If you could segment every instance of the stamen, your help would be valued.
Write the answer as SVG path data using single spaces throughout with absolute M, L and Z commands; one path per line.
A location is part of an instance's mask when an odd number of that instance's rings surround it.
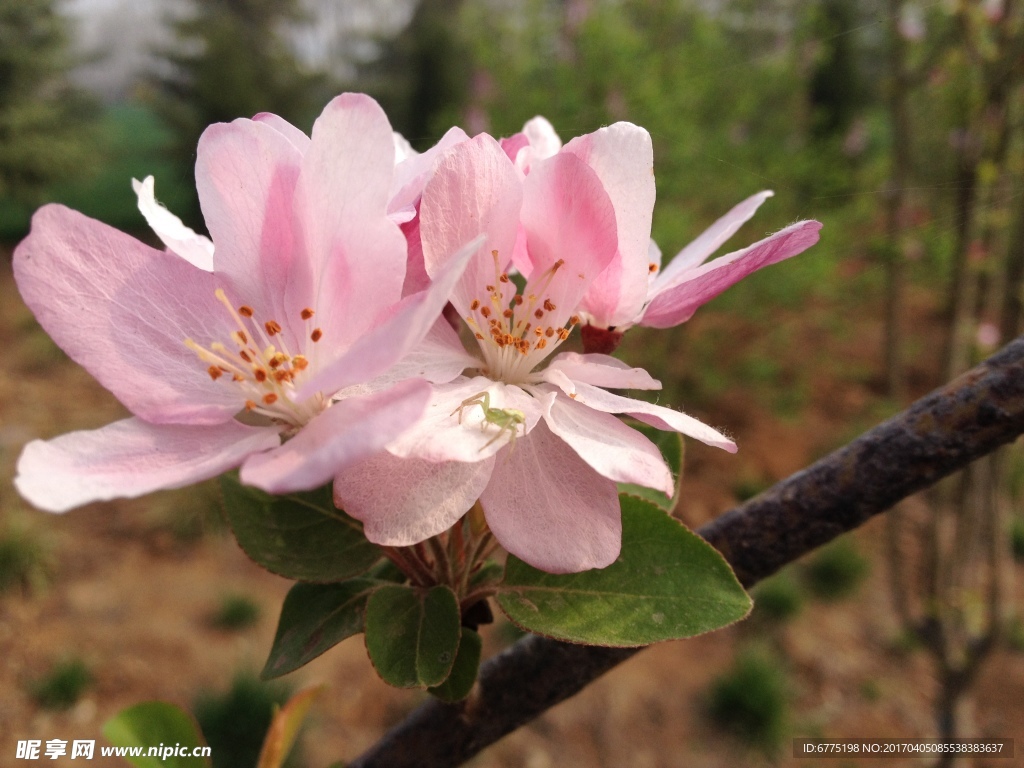
M 649 273 L 653 273 L 657 272 L 659 268 L 657 264 L 652 262 L 653 263 L 649 263 Z
M 227 375 L 239 386 L 244 398 L 245 410 L 265 416 L 277 423 L 298 427 L 306 423 L 331 403 L 320 393 L 302 402 L 295 402 L 289 392 L 298 374 L 310 366 L 310 361 L 303 355 L 292 356 L 286 345 L 282 325 L 273 319 L 261 323 L 256 319 L 257 311 L 250 305 L 232 306 L 223 289 L 216 289 L 215 295 L 228 311 L 238 327 L 229 333 L 234 350 L 215 340 L 205 347 L 188 338 L 185 343 L 205 364 L 208 375 L 215 381 Z M 322 328 L 314 328 L 309 336 L 315 343 L 323 336 Z M 299 313 L 307 322 L 314 314 L 313 309 L 307 308 Z
M 539 320 L 543 317 L 544 313 L 544 311 L 543 310 L 538 308 L 534 313 L 535 318 Z
M 474 311 L 480 308 L 480 301 L 476 299 L 474 299 L 471 304 L 470 307 L 471 311 Z
M 543 305 L 544 309 L 550 312 L 555 311 L 556 307 L 550 300 L 551 299 L 545 298 Z
M 572 326 L 578 325 L 580 323 L 580 319 L 578 315 L 574 315 L 569 318 L 569 325 Z

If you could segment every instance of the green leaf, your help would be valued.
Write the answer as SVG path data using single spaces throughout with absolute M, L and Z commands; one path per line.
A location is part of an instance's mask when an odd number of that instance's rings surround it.
M 670 431 L 663 431 L 639 422 L 630 422 L 630 426 L 644 434 L 659 448 L 675 479 L 674 493 L 671 499 L 660 491 L 634 484 L 624 483 L 618 484 L 619 494 L 627 494 L 648 501 L 666 512 L 671 512 L 675 507 L 679 498 L 683 473 L 684 445 L 681 434 Z
M 242 485 L 234 473 L 222 476 L 221 484 L 227 515 L 238 543 L 250 558 L 271 572 L 294 580 L 317 583 L 338 582 L 364 573 L 380 559 L 380 550 L 365 538 L 360 524 L 334 507 L 330 485 L 315 491 L 278 496 L 273 496 L 253 487 Z
M 103 735 L 114 747 L 143 747 L 143 756 L 124 757 L 137 768 L 210 768 L 210 759 L 205 757 L 191 757 L 169 756 L 165 759 L 145 754 L 150 747 L 178 745 L 188 748 L 189 754 L 195 746 L 207 746 L 194 720 L 187 712 L 167 702 L 154 701 L 138 704 L 123 710 L 107 721 L 102 728 Z
M 511 621 L 528 630 L 565 641 L 606 646 L 631 647 L 696 635 L 733 623 L 748 614 L 752 604 L 723 557 L 702 539 L 651 503 L 625 495 L 620 496 L 623 525 L 622 549 L 619 558 L 607 568 L 574 574 L 550 574 L 536 569 L 509 555 L 506 566 L 506 577 L 497 594 L 498 603 Z
M 459 645 L 454 664 L 448 677 L 441 685 L 429 688 L 428 692 L 445 702 L 452 703 L 465 699 L 469 694 L 477 678 L 482 651 L 482 639 L 478 633 L 462 626 Z
M 376 589 L 388 582 L 365 578 L 357 578 L 340 583 L 324 585 L 297 583 L 291 588 L 283 604 L 277 630 L 269 656 L 261 675 L 262 679 L 272 679 L 293 671 L 310 662 L 344 639 L 363 631 L 363 615 L 368 597 Z
M 385 585 L 373 592 L 367 601 L 365 625 L 366 645 L 372 664 L 385 682 L 401 688 L 438 686 L 450 675 L 459 646 L 460 628 L 460 607 L 454 592 L 446 586 L 440 585 L 427 590 L 401 585 Z

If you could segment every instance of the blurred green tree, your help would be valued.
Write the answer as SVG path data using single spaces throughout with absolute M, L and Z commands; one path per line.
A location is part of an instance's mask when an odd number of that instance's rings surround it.
M 465 106 L 471 87 L 471 51 L 458 22 L 463 0 L 420 0 L 408 25 L 399 35 L 383 44 L 381 56 L 363 68 L 361 75 L 367 88 L 381 103 L 395 128 L 420 149 L 426 149 L 448 126 L 444 122 Z
M 71 84 L 67 74 L 74 61 L 70 48 L 68 21 L 58 13 L 58 0 L 4 0 L 0 5 L 0 197 L 31 204 L 39 202 L 43 189 L 53 181 L 85 174 L 95 166 L 94 139 L 91 128 L 95 112 L 92 103 Z
M 167 65 L 166 70 L 154 79 L 156 109 L 175 133 L 174 148 L 178 160 L 185 166 L 193 166 L 198 138 L 208 125 L 254 115 L 263 111 L 273 112 L 304 128 L 308 127 L 325 95 L 326 79 L 321 73 L 308 71 L 300 61 L 288 37 L 288 31 L 305 20 L 299 0 L 206 0 L 193 3 L 192 14 L 171 21 L 176 43 L 160 52 Z M 197 200 L 193 201 L 192 224 L 200 224 Z

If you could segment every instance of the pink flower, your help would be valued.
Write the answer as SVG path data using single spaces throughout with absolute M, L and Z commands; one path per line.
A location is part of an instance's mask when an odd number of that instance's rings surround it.
M 724 255 L 710 262 L 705 261 L 751 217 L 772 192 L 762 191 L 736 206 L 675 257 L 662 271 L 660 249 L 649 239 L 655 194 L 652 141 L 646 130 L 624 121 L 574 139 L 563 147 L 550 123 L 539 117 L 527 122 L 523 132 L 503 141 L 503 147 L 521 169 L 526 173 L 537 159 L 570 152 L 584 161 L 595 173 L 607 191 L 614 210 L 618 228 L 618 249 L 613 259 L 584 295 L 579 309 L 585 326 L 620 333 L 636 324 L 664 329 L 687 321 L 697 308 L 753 272 L 802 252 L 819 240 L 820 222 L 800 221 L 746 248 Z
M 140 209 L 169 250 L 157 251 L 103 224 L 56 204 L 36 212 L 31 232 L 14 254 L 14 273 L 24 300 L 57 343 L 108 388 L 134 415 L 103 428 L 27 444 L 18 463 L 17 488 L 34 505 L 57 512 L 90 502 L 186 485 L 241 465 L 242 481 L 276 493 L 321 486 L 341 468 L 379 450 L 419 419 L 432 393 L 424 380 L 406 380 L 364 395 L 353 392 L 351 386 L 379 375 L 423 339 L 475 246 L 451 257 L 429 291 L 401 300 L 406 260 L 405 239 L 386 213 L 395 169 L 392 130 L 379 106 L 366 96 L 346 94 L 329 103 L 309 137 L 273 114 L 209 127 L 200 140 L 196 173 L 200 201 L 213 242 L 194 233 L 156 202 L 151 179 L 136 184 Z M 317 377 L 317 390 L 299 393 L 303 383 Z
M 405 364 L 420 358 L 435 384 L 424 418 L 378 454 L 340 473 L 335 480 L 336 502 L 363 523 L 367 538 L 382 545 L 405 546 L 447 530 L 479 499 L 491 531 L 509 552 L 548 572 L 571 572 L 606 566 L 617 558 L 622 533 L 616 482 L 636 483 L 672 494 L 674 480 L 657 447 L 614 415 L 622 412 L 659 428 L 681 432 L 733 452 L 735 444 L 715 430 L 675 410 L 609 393 L 604 388 L 660 389 L 647 373 L 604 355 L 559 354 L 539 369 L 579 322 L 578 306 L 621 248 L 611 193 L 591 166 L 570 151 L 532 159 L 525 178 L 494 139 L 483 134 L 448 151 L 423 192 L 419 215 L 425 270 L 432 277 L 445 270 L 452 246 L 484 233 L 485 241 L 454 288 L 450 300 L 477 340 L 474 354 L 467 353 L 450 327 L 439 324 L 428 339 L 430 356 L 416 350 Z M 513 261 L 528 266 L 526 287 L 519 293 L 507 270 Z

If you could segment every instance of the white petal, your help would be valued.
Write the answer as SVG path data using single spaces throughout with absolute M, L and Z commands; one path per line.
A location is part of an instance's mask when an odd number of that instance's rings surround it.
M 518 386 L 503 384 L 481 376 L 470 379 L 462 377 L 448 384 L 436 386 L 423 418 L 400 438 L 388 446 L 389 452 L 400 457 L 416 457 L 436 462 L 449 461 L 478 462 L 495 454 L 512 439 L 512 425 L 504 427 L 485 421 L 482 404 L 463 405 L 468 401 L 487 393 L 490 408 L 520 411 L 523 415 L 524 423 L 516 426 L 515 432 L 517 440 L 534 428 L 546 412 L 555 393 L 543 393 L 539 399 L 530 395 Z
M 621 422 L 617 417 L 587 407 L 564 395 L 560 395 L 555 400 L 545 420 L 553 433 L 569 444 L 583 460 L 603 476 L 620 483 L 633 483 L 661 491 L 671 497 L 674 491 L 674 479 L 658 448 L 644 435 Z
M 572 352 L 568 352 L 557 355 L 542 374 L 543 379 L 560 386 L 562 385 L 547 377 L 558 370 L 571 380 L 584 382 L 599 387 L 625 389 L 657 390 L 662 388 L 661 382 L 655 379 L 644 369 L 632 367 L 614 357 L 595 353 L 583 354 Z
M 155 199 L 155 178 L 151 175 L 140 182 L 132 178 L 132 185 L 138 200 L 138 208 L 154 232 L 169 250 L 180 256 L 195 266 L 206 271 L 213 271 L 213 263 L 214 243 L 207 238 L 196 233 Z
M 133 498 L 161 489 L 177 488 L 216 476 L 237 466 L 249 455 L 275 448 L 280 442 L 277 429 L 248 427 L 233 421 L 213 426 L 174 425 L 154 425 L 137 418 L 128 418 L 95 430 L 68 433 L 49 441 L 36 440 L 26 446 L 18 462 L 15 484 L 21 494 L 35 506 L 53 512 L 63 512 L 86 503 L 121 498 Z
M 423 381 L 409 380 L 386 391 L 339 401 L 308 423 L 297 435 L 275 450 L 252 457 L 243 465 L 240 476 L 243 482 L 273 493 L 280 493 L 317 488 L 329 481 L 341 470 L 374 454 L 412 425 L 421 415 L 429 394 L 429 385 Z
M 490 458 L 475 463 L 449 462 L 436 463 L 417 459 L 400 459 L 385 451 L 339 473 L 334 482 L 334 496 L 336 504 L 350 515 L 364 522 L 364 534 L 372 542 L 386 546 L 407 546 L 423 541 L 452 527 L 478 499 L 489 481 L 494 460 Z
M 662 430 L 679 432 L 712 446 L 720 448 L 734 454 L 737 449 L 735 443 L 713 428 L 694 418 L 678 411 L 642 401 L 616 395 L 581 381 L 572 382 L 574 386 L 571 390 L 553 381 L 558 386 L 578 403 L 606 413 L 624 413 Z
M 490 482 L 481 499 L 488 524 L 498 541 L 508 551 L 534 567 L 553 573 L 566 573 L 606 567 L 617 558 L 621 544 L 621 515 L 616 485 L 592 469 L 567 445 L 542 423 L 512 449 L 503 451 L 496 459 Z

